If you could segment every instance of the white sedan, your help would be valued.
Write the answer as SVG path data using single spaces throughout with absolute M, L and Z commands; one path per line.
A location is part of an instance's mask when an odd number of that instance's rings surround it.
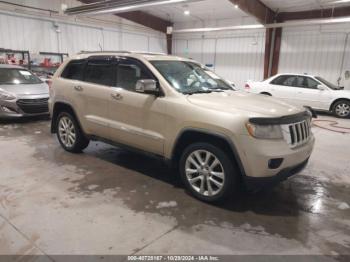
M 342 90 L 338 87 L 320 77 L 316 76 L 297 74 L 279 74 L 260 82 L 248 81 L 245 86 L 245 90 L 249 92 L 272 96 L 298 106 L 307 106 L 317 110 L 329 111 L 338 117 L 342 118 L 346 118 L 350 116 L 350 90 Z

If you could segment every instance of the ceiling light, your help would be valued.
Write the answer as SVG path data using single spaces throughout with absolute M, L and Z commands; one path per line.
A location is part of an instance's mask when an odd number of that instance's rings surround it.
M 350 0 L 338 0 L 334 1 L 328 4 L 336 4 L 349 3 L 350 1 Z
M 239 6 L 237 4 L 233 6 L 236 8 L 237 10 Z
M 107 0 L 107 1 L 95 3 L 96 4 L 88 4 L 71 8 L 69 8 L 64 12 L 69 15 L 76 15 L 81 14 L 88 15 L 96 15 L 112 13 L 119 13 L 131 11 L 138 10 L 145 8 L 156 6 L 173 4 L 186 2 L 190 0 L 153 0 L 149 1 L 143 0 L 121 1 L 120 2 L 116 1 Z
M 188 15 L 186 16 L 190 15 L 190 10 L 184 10 L 184 15 Z

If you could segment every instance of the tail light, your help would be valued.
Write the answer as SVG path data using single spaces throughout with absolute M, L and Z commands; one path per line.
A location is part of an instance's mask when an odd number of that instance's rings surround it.
M 247 82 L 245 85 L 245 89 L 250 89 L 251 88 L 249 84 Z

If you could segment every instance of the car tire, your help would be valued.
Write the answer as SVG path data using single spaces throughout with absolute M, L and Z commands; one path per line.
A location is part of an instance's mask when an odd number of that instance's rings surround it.
M 179 163 L 179 167 L 182 180 L 185 185 L 187 190 L 195 197 L 200 200 L 207 202 L 219 202 L 226 199 L 236 191 L 236 187 L 238 183 L 238 170 L 225 152 L 216 146 L 208 143 L 196 143 L 188 146 L 183 152 Z M 202 163 L 200 164 L 198 157 L 200 158 Z
M 332 110 L 333 113 L 336 117 L 341 118 L 349 118 L 350 116 L 350 101 L 346 100 L 341 100 L 337 102 L 336 102 L 333 107 Z
M 69 152 L 74 153 L 80 153 L 89 145 L 89 140 L 85 136 L 82 131 L 75 117 L 71 113 L 65 112 L 61 112 L 58 117 L 56 126 L 57 128 L 56 132 L 59 142 L 64 149 Z

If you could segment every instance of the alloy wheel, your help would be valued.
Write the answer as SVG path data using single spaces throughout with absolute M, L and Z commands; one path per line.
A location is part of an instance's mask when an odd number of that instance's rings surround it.
M 71 119 L 65 116 L 64 116 L 60 119 L 58 128 L 59 136 L 61 141 L 64 145 L 65 147 L 70 148 L 75 144 L 76 140 L 76 132 L 75 127 Z
M 189 183 L 194 190 L 204 196 L 214 196 L 218 194 L 222 189 L 224 185 L 225 181 L 225 174 L 224 169 L 219 159 L 212 153 L 206 150 L 197 150 L 188 155 L 185 164 L 185 171 L 186 177 Z

